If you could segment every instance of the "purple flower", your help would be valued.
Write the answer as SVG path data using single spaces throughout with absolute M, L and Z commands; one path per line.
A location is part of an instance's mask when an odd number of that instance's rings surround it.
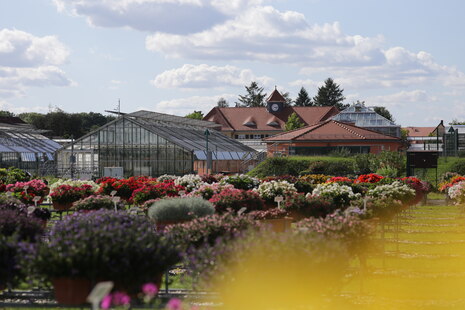
M 142 286 L 142 292 L 146 295 L 150 297 L 154 297 L 158 292 L 158 287 L 153 283 L 147 283 Z
M 106 295 L 102 300 L 101 303 L 101 308 L 104 309 L 109 309 L 111 306 L 112 298 L 111 294 Z
M 171 298 L 173 299 L 170 299 L 166 306 L 167 309 L 170 310 L 181 310 L 182 305 L 182 301 L 181 300 L 176 298 Z

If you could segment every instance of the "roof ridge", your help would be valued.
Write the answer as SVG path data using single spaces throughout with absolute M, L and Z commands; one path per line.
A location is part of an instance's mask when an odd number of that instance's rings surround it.
M 347 124 L 344 124 L 334 120 L 331 120 L 334 122 L 340 127 L 345 129 L 355 135 L 358 136 L 363 139 L 366 139 L 366 136 L 364 136 L 358 133 L 352 129 L 348 127 L 347 128 Z
M 300 130 L 306 128 L 310 129 L 307 131 L 305 131 L 301 134 L 294 137 L 294 139 L 299 138 L 297 137 L 303 136 L 303 135 L 315 130 L 316 129 L 324 125 L 324 123 L 327 123 L 327 121 L 321 121 L 323 122 L 313 124 L 300 128 L 290 131 L 289 132 Z M 309 128 L 309 127 L 313 127 L 314 128 Z

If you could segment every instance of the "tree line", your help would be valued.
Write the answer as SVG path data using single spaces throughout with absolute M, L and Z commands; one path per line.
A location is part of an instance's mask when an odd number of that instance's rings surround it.
M 42 134 L 48 137 L 53 138 L 61 137 L 62 138 L 78 138 L 90 132 L 115 119 L 115 116 L 103 115 L 100 113 L 91 112 L 73 113 L 68 113 L 58 108 L 46 114 L 31 112 L 17 114 L 7 111 L 0 111 L 0 116 L 5 117 L 17 117 L 38 129 L 48 131 Z

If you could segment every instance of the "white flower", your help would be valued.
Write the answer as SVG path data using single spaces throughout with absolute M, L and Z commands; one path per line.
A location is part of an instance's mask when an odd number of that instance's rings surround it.
M 79 187 L 85 184 L 90 185 L 92 186 L 92 190 L 96 192 L 99 188 L 99 185 L 93 181 L 89 180 L 75 180 L 69 179 L 65 180 L 61 179 L 58 179 L 57 181 L 50 185 L 50 190 L 52 191 L 58 187 L 62 185 L 67 185 L 75 187 Z
M 272 199 L 276 197 L 277 196 L 282 195 L 284 196 L 293 193 L 297 192 L 297 190 L 294 185 L 286 181 L 278 181 L 272 180 L 274 181 L 264 182 L 259 185 L 257 189 L 254 189 L 254 191 L 257 191 L 262 198 L 267 199 Z

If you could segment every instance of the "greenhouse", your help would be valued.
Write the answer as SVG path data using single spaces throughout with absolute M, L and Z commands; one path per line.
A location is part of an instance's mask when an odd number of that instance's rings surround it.
M 122 114 L 115 120 L 109 123 L 64 147 L 57 152 L 58 174 L 63 177 L 95 178 L 105 176 L 127 177 L 140 175 L 157 176 L 164 174 L 182 175 L 195 172 L 199 173 L 214 172 L 239 172 L 242 162 L 251 158 L 256 151 L 222 134 L 215 129 L 218 125 L 214 123 L 148 111 L 139 111 L 134 113 Z M 207 170 L 207 161 L 210 165 Z
M 46 175 L 55 175 L 56 169 L 54 155 L 55 151 L 60 148 L 59 144 L 49 139 L 41 134 L 43 131 L 37 129 L 30 125 L 25 123 L 20 119 L 16 117 L 0 117 L 0 167 L 3 168 L 15 167 L 26 171 L 33 175 L 43 176 Z
M 383 134 L 401 138 L 401 126 L 397 125 L 393 122 L 378 114 L 370 107 L 366 107 L 363 103 L 357 102 L 339 113 L 331 119 L 342 122 L 351 123 L 358 127 L 362 127 L 366 129 L 373 130 L 379 132 Z

